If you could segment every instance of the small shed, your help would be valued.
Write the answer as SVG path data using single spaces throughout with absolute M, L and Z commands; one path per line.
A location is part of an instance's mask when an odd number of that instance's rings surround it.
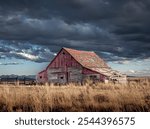
M 88 78 L 88 79 L 92 79 L 94 81 L 108 82 L 109 81 L 116 81 L 121 83 L 125 83 L 126 81 L 126 75 L 124 75 L 117 71 L 111 69 L 102 58 L 99 57 L 95 52 L 91 51 L 84 51 L 67 48 L 62 48 L 50 63 L 46 68 L 46 69 L 37 74 L 37 82 L 42 83 L 58 83 L 62 84 L 72 82 L 82 82 Z

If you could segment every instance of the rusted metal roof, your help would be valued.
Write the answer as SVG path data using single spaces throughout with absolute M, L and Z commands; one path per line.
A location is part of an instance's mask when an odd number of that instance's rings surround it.
M 71 56 L 72 54 L 72 57 L 82 65 L 82 66 L 91 70 L 99 73 L 109 77 L 111 78 L 120 77 L 124 77 L 124 75 L 119 72 L 115 70 L 113 70 L 106 64 L 104 60 L 99 57 L 95 52 L 91 51 L 84 51 L 76 50 L 68 48 L 64 48 Z
M 70 55 L 84 67 L 89 68 L 109 68 L 109 67 L 105 62 L 105 61 L 98 56 L 95 52 L 91 51 L 82 51 L 68 48 L 64 48 Z
M 126 75 L 124 75 L 118 71 L 114 70 L 113 71 L 110 67 L 109 69 L 107 68 L 89 68 L 94 71 L 95 71 L 104 75 L 112 78 L 119 77 L 123 77 Z

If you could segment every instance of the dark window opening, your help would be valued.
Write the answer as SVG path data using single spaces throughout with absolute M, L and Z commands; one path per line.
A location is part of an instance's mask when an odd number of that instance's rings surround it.
M 60 77 L 62 79 L 65 77 Z
M 97 79 L 97 76 L 96 75 L 92 75 L 91 74 L 90 79 L 95 79 L 93 80 Z
M 64 55 L 65 55 L 65 52 L 61 53 Z
M 40 76 L 40 79 L 42 79 L 42 76 Z

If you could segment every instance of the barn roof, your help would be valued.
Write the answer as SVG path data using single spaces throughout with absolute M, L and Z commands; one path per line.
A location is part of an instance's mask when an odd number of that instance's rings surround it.
M 100 73 L 106 76 L 112 77 L 116 76 L 120 76 L 121 75 L 122 77 L 122 74 L 117 71 L 113 70 L 107 65 L 103 59 L 98 56 L 95 52 L 91 51 L 84 51 L 78 50 L 67 48 L 62 48 L 64 49 L 77 61 L 84 67 L 96 72 Z
M 67 48 L 62 48 L 64 49 L 77 61 L 83 66 L 87 68 L 109 68 L 109 67 L 105 62 L 105 61 L 98 56 L 95 52 L 91 51 L 84 51 L 78 50 Z
M 46 70 L 44 70 L 38 73 L 39 74 L 43 74 L 41 73 L 46 72 Z

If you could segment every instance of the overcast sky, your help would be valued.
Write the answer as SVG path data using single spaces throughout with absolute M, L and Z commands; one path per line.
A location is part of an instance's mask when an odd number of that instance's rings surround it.
M 121 71 L 130 75 L 150 75 L 150 0 L 0 0 L 0 75 L 5 74 L 33 75 L 44 69 L 62 47 L 67 47 L 82 50 L 94 51 L 101 57 L 114 69 Z

